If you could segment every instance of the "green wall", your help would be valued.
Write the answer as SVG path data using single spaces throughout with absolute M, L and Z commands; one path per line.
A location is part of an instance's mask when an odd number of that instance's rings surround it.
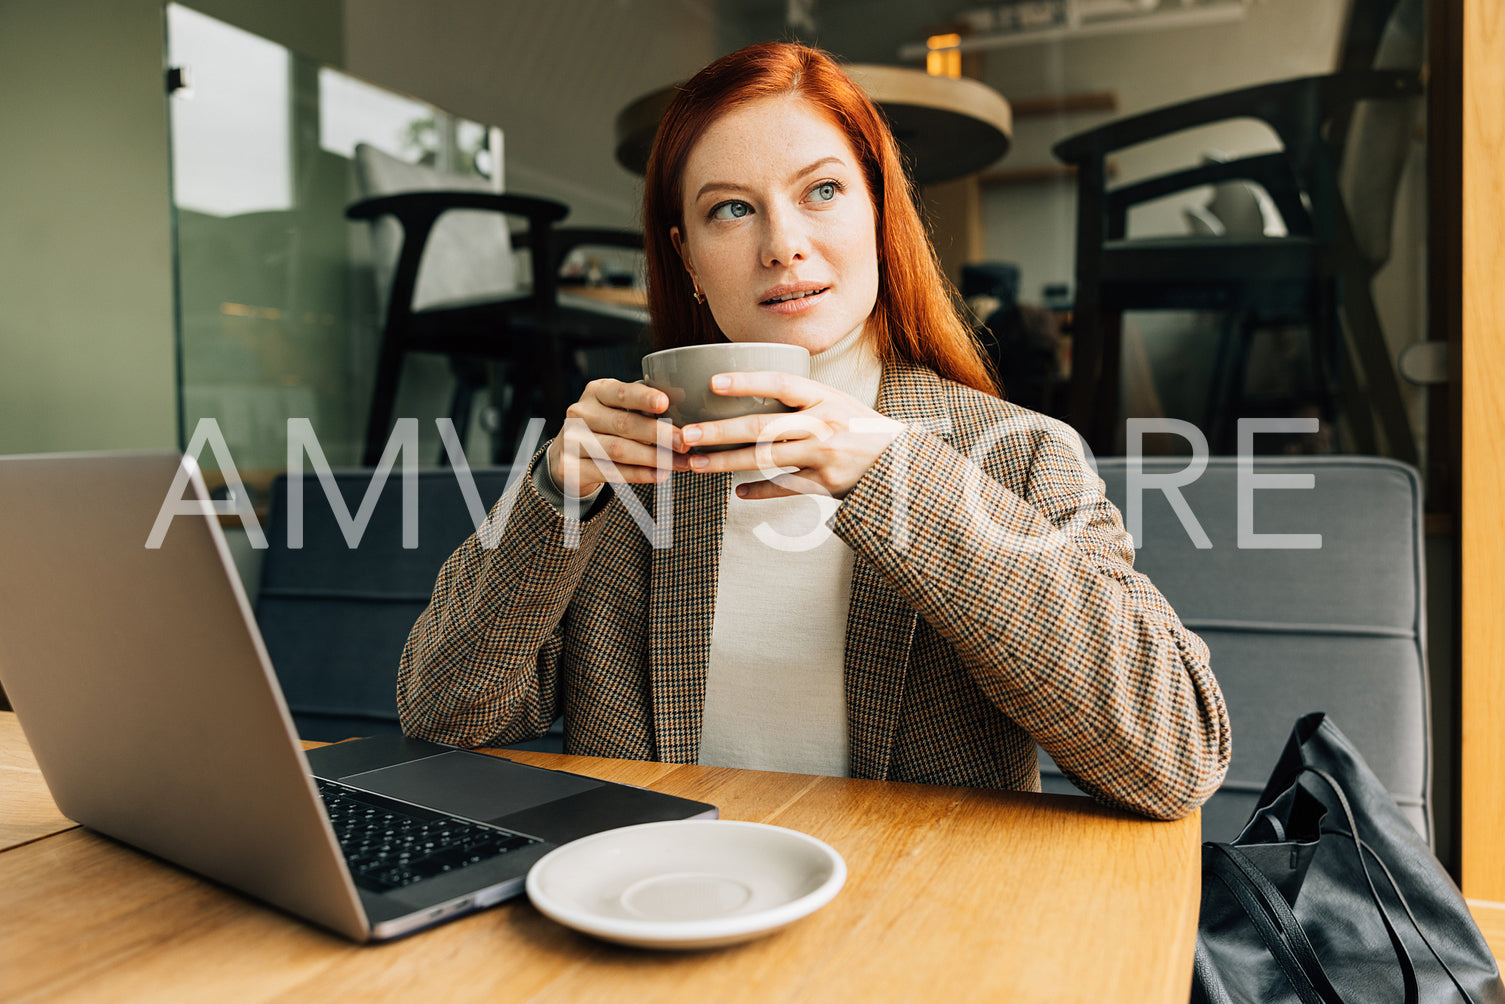
M 178 442 L 162 3 L 158 0 L 4 0 L 0 13 L 0 188 L 0 453 L 65 450 L 175 447 Z M 339 63 L 343 50 L 343 6 L 338 0 L 200 0 L 189 5 L 328 62 Z

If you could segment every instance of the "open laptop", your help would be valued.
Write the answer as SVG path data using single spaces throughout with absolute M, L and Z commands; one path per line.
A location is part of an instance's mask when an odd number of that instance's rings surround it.
M 717 816 L 712 805 L 396 736 L 376 737 L 303 752 L 197 466 L 176 454 L 0 456 L 0 679 L 56 802 L 65 815 L 89 827 L 359 941 L 391 938 L 495 904 L 521 892 L 528 867 L 559 843 L 599 830 L 649 821 Z M 190 467 L 190 515 L 175 515 L 158 549 L 145 546 L 181 464 Z

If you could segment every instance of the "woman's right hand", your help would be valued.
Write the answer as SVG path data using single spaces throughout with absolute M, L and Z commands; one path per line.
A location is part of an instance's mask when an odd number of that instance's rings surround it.
M 555 484 L 576 497 L 588 496 L 606 482 L 654 483 L 666 480 L 675 469 L 689 469 L 685 455 L 670 448 L 671 437 L 678 434 L 653 416 L 663 413 L 669 406 L 667 394 L 641 383 L 598 378 L 587 385 L 580 399 L 568 408 L 561 433 L 551 442 L 547 454 L 548 471 Z M 660 436 L 664 437 L 664 450 L 658 446 Z

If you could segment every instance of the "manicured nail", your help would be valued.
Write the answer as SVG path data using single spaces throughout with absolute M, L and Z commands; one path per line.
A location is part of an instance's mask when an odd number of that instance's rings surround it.
M 689 444 L 693 444 L 699 442 L 702 437 L 702 432 L 700 428 L 696 426 L 688 426 L 681 431 L 682 438 L 684 443 Z
M 709 465 L 709 458 L 704 455 L 694 455 L 690 457 L 690 463 L 692 467 L 698 470 L 703 470 Z
M 716 375 L 711 380 L 711 387 L 715 390 L 724 390 L 729 388 L 731 384 L 730 378 L 725 375 Z

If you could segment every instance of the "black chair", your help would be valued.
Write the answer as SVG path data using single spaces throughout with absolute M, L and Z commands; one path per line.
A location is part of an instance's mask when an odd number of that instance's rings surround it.
M 476 526 L 454 471 L 431 469 L 419 472 L 416 510 L 417 548 L 403 547 L 402 476 L 395 470 L 381 490 L 363 532 L 353 548 L 317 476 L 302 475 L 302 547 L 288 547 L 288 475 L 281 475 L 273 484 L 255 613 L 268 651 L 301 738 L 334 742 L 355 736 L 400 732 L 395 702 L 396 670 L 407 636 L 429 600 L 440 566 Z M 371 482 L 371 470 L 353 470 L 333 474 L 347 514 L 357 514 Z M 506 488 L 508 468 L 472 470 L 481 506 L 488 511 Z M 561 751 L 563 730 L 558 725 L 550 738 L 519 745 Z
M 532 414 L 557 423 L 586 378 L 580 361 L 585 353 L 616 350 L 634 365 L 648 343 L 646 309 L 599 301 L 558 283 L 559 267 L 571 253 L 585 246 L 641 254 L 642 235 L 634 231 L 554 226 L 568 214 L 567 206 L 552 200 L 488 191 L 484 179 L 460 176 L 401 161 L 363 143 L 356 150 L 357 184 L 368 197 L 348 207 L 347 217 L 373 223 L 373 259 L 384 320 L 363 458 L 365 466 L 377 464 L 390 433 L 404 357 L 413 352 L 436 353 L 450 358 L 456 381 L 450 416 L 463 443 L 476 394 L 491 387 L 504 400 L 494 440 L 494 457 L 502 459 Z M 526 222 L 518 241 L 527 248 L 530 283 L 518 277 L 509 217 Z
M 1314 394 L 1329 421 L 1341 412 L 1356 451 L 1377 452 L 1376 424 L 1390 455 L 1415 463 L 1416 447 L 1370 289 L 1372 277 L 1389 257 L 1391 221 L 1422 86 L 1423 0 L 1355 0 L 1344 67 L 1331 74 L 1290 79 L 1210 96 L 1120 120 L 1061 141 L 1053 148 L 1057 157 L 1076 168 L 1078 203 L 1073 361 L 1068 418 L 1099 453 L 1116 452 L 1122 312 L 1132 309 L 1226 311 L 1241 319 L 1226 330 L 1242 344 L 1222 355 L 1235 361 L 1220 407 L 1225 413 L 1242 407 L 1240 361 L 1256 329 L 1298 323 L 1312 326 Z M 1194 188 L 1235 180 L 1251 181 L 1266 190 L 1284 221 L 1287 236 L 1128 239 L 1127 216 L 1132 207 Z M 1279 152 L 1201 165 L 1109 189 L 1107 159 L 1112 152 L 1206 124 L 1239 118 L 1254 118 L 1268 124 L 1282 143 Z

